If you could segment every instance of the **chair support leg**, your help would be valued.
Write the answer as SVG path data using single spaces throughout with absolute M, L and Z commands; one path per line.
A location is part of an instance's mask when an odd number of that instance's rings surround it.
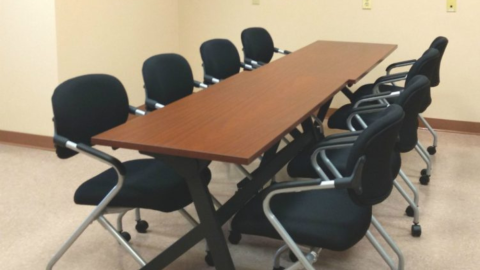
M 242 173 L 242 174 L 250 180 L 254 179 L 253 178 L 253 177 L 243 166 L 236 164 L 235 165 Z
M 72 245 L 85 230 L 98 216 L 103 209 L 99 207 L 96 207 L 92 213 L 87 217 L 77 229 L 70 237 L 61 247 L 49 262 L 46 269 L 51 270 L 53 267 L 64 254 Z
M 117 218 L 117 230 L 118 232 L 122 232 L 123 230 L 123 221 L 122 223 L 123 218 L 127 212 L 127 211 L 120 213 Z M 135 209 L 138 210 L 138 209 L 139 208 Z
M 137 222 L 141 220 L 141 215 L 140 210 L 141 209 L 137 208 L 135 210 L 135 219 Z
M 147 264 L 146 263 L 143 259 L 128 243 L 117 231 L 108 221 L 102 214 L 101 216 L 99 216 L 97 220 L 120 244 L 141 266 L 145 266 Z
M 372 214 L 372 223 L 377 230 L 382 236 L 386 241 L 388 244 L 396 254 L 398 258 L 398 270 L 403 270 L 404 268 L 404 259 L 403 254 L 400 249 L 389 235 L 374 216 Z
M 399 174 L 404 181 L 407 185 L 412 191 L 414 195 L 414 201 L 416 206 L 418 207 L 419 205 L 419 194 L 417 189 L 412 183 L 408 177 L 403 171 L 404 170 L 400 170 Z
M 431 174 L 431 162 L 429 157 L 424 152 L 419 143 L 417 143 L 417 146 L 415 148 L 417 152 L 424 161 L 425 162 L 427 166 L 426 171 L 426 175 L 430 176 Z
M 427 128 L 432 135 L 433 137 L 433 147 L 437 147 L 438 143 L 438 136 L 436 132 L 426 120 L 422 115 L 419 115 L 420 120 L 424 123 Z
M 389 265 L 390 269 L 395 270 L 395 265 L 393 261 L 386 252 L 383 248 L 370 231 L 369 229 L 366 234 L 367 238 L 370 242 L 372 245 L 377 251 L 388 265 Z
M 400 193 L 409 204 L 412 208 L 414 212 L 414 224 L 417 225 L 419 224 L 419 212 L 417 204 L 406 194 L 405 190 L 400 186 L 396 180 L 394 180 L 394 185 Z
M 281 268 L 280 267 L 280 256 L 284 253 L 289 250 L 288 246 L 286 245 L 284 245 L 280 248 L 279 248 L 275 254 L 273 262 L 274 268 L 275 269 Z

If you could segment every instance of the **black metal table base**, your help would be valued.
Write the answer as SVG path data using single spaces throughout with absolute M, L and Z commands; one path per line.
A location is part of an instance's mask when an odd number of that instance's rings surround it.
M 144 153 L 163 161 L 174 169 L 183 177 L 187 180 L 188 185 L 197 212 L 200 220 L 200 224 L 194 228 L 151 261 L 141 269 L 144 270 L 157 270 L 165 268 L 183 254 L 203 239 L 206 238 L 216 269 L 229 270 L 235 269 L 224 235 L 222 231 L 221 227 L 251 199 L 261 190 L 266 183 L 306 146 L 319 137 L 316 133 L 309 118 L 302 125 L 305 132 L 295 134 L 295 140 L 277 153 L 278 143 L 269 149 L 264 155 L 260 165 L 252 174 L 253 179 L 249 181 L 246 177 L 243 181 L 247 183 L 243 188 L 238 190 L 221 208 L 215 210 L 208 187 L 203 184 L 199 177 L 200 173 L 209 163 L 209 161 L 186 158 L 148 153 Z

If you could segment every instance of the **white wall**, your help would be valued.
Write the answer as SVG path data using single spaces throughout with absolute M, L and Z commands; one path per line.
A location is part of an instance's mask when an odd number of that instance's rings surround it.
M 54 0 L 33 1 L 23 0 L 0 0 L 0 98 L 1 102 L 0 109 L 0 130 L 4 130 L 46 135 L 52 135 L 53 129 L 50 97 L 58 82 L 57 59 Z

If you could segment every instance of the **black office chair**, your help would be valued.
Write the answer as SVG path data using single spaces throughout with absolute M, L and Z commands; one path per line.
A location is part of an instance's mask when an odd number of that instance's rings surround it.
M 399 141 L 395 150 L 401 153 L 406 153 L 411 151 L 417 147 L 418 137 L 417 133 L 418 129 L 418 115 L 422 108 L 425 99 L 430 91 L 430 83 L 426 76 L 421 75 L 417 75 L 410 80 L 403 91 L 387 92 L 366 96 L 355 104 L 346 105 L 339 109 L 339 113 L 335 117 L 330 119 L 328 125 L 332 128 L 343 129 L 352 131 L 363 130 L 373 123 L 379 118 L 380 112 L 384 110 L 388 105 L 388 103 L 362 106 L 362 104 L 368 104 L 369 102 L 381 100 L 387 97 L 395 97 L 395 103 L 404 109 L 405 115 L 402 127 L 399 134 Z M 406 199 L 410 206 L 406 210 L 407 215 L 414 218 L 414 225 L 419 225 L 412 228 L 412 236 L 420 236 L 421 232 L 421 228 L 419 224 L 419 213 L 418 209 L 419 201 L 419 195 L 417 190 L 411 182 L 407 175 L 400 169 L 398 172 L 407 185 L 412 191 L 414 195 L 414 199 L 411 198 L 399 184 L 396 180 L 394 184 L 404 198 Z M 395 170 L 400 167 L 400 162 L 392 165 Z M 339 116 L 344 116 L 343 119 Z
M 55 128 L 54 140 L 57 156 L 63 159 L 71 158 L 78 153 L 82 153 L 112 167 L 83 183 L 75 193 L 74 200 L 76 204 L 95 206 L 94 210 L 54 256 L 46 267 L 50 270 L 90 224 L 96 220 L 130 253 L 139 264 L 145 265 L 145 261 L 134 250 L 128 243 L 130 236 L 120 229 L 116 229 L 105 219 L 104 214 L 119 213 L 119 221 L 124 213 L 135 208 L 143 208 L 166 212 L 181 210 L 192 202 L 188 187 L 184 179 L 177 174 L 174 170 L 156 159 L 143 159 L 121 162 L 113 157 L 92 147 L 91 138 L 96 135 L 127 122 L 128 112 L 139 112 L 136 108 L 128 105 L 128 97 L 122 84 L 114 77 L 107 75 L 87 75 L 71 79 L 61 84 L 56 88 L 52 98 Z M 207 185 L 211 178 L 211 173 L 208 168 L 203 171 L 202 179 Z
M 402 108 L 397 105 L 392 105 L 381 113 L 382 117 L 357 136 L 352 136 L 350 132 L 344 137 L 340 135 L 329 136 L 323 141 L 304 150 L 301 155 L 307 153 L 312 161 L 309 165 L 315 168 L 316 180 L 301 180 L 278 183 L 264 190 L 237 213 L 232 222 L 233 233 L 249 234 L 284 240 L 286 244 L 275 254 L 274 269 L 281 269 L 279 262 L 280 255 L 289 249 L 299 260 L 296 264 L 311 270 L 321 248 L 337 251 L 347 250 L 361 240 L 365 235 L 380 252 L 382 256 L 387 256 L 369 230 L 370 222 L 374 225 L 399 257 L 398 268 L 394 266 L 391 259 L 384 258 L 393 269 L 403 269 L 403 256 L 401 252 L 379 223 L 372 215 L 372 206 L 385 200 L 391 192 L 393 184 L 391 164 L 398 135 L 404 115 Z M 317 162 L 317 157 L 326 151 L 344 151 L 349 149 L 345 158 L 346 162 L 340 170 L 342 175 L 331 180 Z M 296 244 L 312 247 L 305 255 Z M 295 158 L 288 166 L 290 170 L 297 164 Z M 302 160 L 300 170 L 305 167 Z
M 403 81 L 408 84 L 411 79 L 418 75 L 423 75 L 430 79 L 437 70 L 440 54 L 437 49 L 428 49 L 412 66 L 408 72 L 399 73 L 378 78 L 374 84 L 368 84 L 361 87 L 349 98 L 354 105 L 366 96 L 377 93 L 402 91 L 404 88 L 391 84 L 396 82 Z M 432 165 L 431 159 L 426 151 L 418 141 L 416 150 L 426 164 L 427 169 L 422 169 L 421 172 L 420 182 L 424 185 L 428 184 L 430 180 Z M 349 111 L 342 109 L 332 115 L 329 121 L 329 127 L 334 128 L 340 128 L 345 125 L 345 114 Z M 428 91 L 426 96 L 423 101 L 420 111 L 421 112 L 425 111 L 432 102 L 430 91 Z M 384 103 L 389 102 L 394 104 L 396 97 L 388 97 L 383 101 L 372 101 L 373 104 Z
M 213 39 L 203 43 L 200 48 L 200 52 L 203 63 L 204 75 L 204 83 L 208 85 L 212 85 L 239 73 L 241 69 L 252 70 L 253 66 L 241 62 L 238 52 L 234 44 L 228 40 L 224 39 Z
M 273 39 L 266 29 L 258 27 L 254 27 L 252 28 L 248 28 L 242 31 L 241 38 L 243 46 L 244 56 L 244 62 L 253 66 L 254 67 L 259 67 L 270 62 L 273 57 L 274 53 L 278 53 L 286 55 L 291 53 L 290 51 L 277 48 L 274 45 Z
M 151 111 L 162 108 L 169 104 L 185 97 L 193 93 L 194 87 L 201 88 L 207 88 L 208 86 L 200 82 L 194 80 L 191 68 L 189 64 L 185 58 L 177 54 L 162 54 L 153 56 L 149 58 L 144 62 L 142 72 L 145 86 L 146 98 L 146 107 L 148 111 Z
M 427 76 L 431 83 L 431 87 L 435 87 L 439 85 L 440 81 L 440 72 L 441 64 L 443 57 L 445 51 L 449 41 L 446 37 L 438 36 L 431 44 L 429 49 L 437 49 L 440 55 L 432 70 L 429 74 L 422 74 Z M 422 115 L 419 115 L 420 120 L 423 122 L 433 137 L 433 144 L 426 149 L 429 155 L 434 155 L 436 152 L 436 148 L 438 144 L 438 137 L 435 131 L 425 119 Z M 386 74 L 387 76 L 391 75 L 391 71 L 397 68 L 411 66 L 415 64 L 418 61 L 414 59 L 405 61 L 394 63 L 390 65 L 386 68 Z M 352 103 L 356 102 L 352 98 L 353 93 L 347 88 L 344 88 L 342 91 L 351 101 Z M 397 87 L 392 83 L 393 88 L 387 89 L 386 90 L 386 86 L 380 88 L 380 91 L 397 91 L 394 88 L 401 88 Z M 426 103 L 423 108 L 421 112 L 422 113 L 425 111 L 430 103 Z

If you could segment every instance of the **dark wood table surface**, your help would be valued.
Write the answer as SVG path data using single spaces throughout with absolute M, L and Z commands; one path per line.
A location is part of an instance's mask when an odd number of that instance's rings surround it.
M 322 41 L 318 41 L 289 55 L 251 72 L 243 72 L 207 89 L 171 104 L 146 116 L 137 118 L 93 138 L 93 144 L 138 150 L 148 152 L 208 160 L 212 160 L 243 164 L 249 164 L 321 106 L 321 104 L 338 92 L 345 84 L 356 82 L 390 54 L 397 46 L 395 45 Z

